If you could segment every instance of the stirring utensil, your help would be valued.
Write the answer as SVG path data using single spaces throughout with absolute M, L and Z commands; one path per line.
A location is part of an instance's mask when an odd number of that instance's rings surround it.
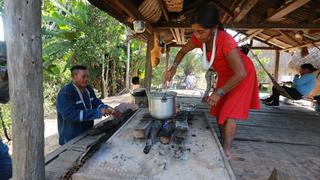
M 164 87 L 165 91 L 161 99 L 162 102 L 165 102 L 167 100 L 166 96 L 168 88 L 167 83 L 165 80 Z
M 167 100 L 166 96 L 167 92 L 168 87 L 167 89 L 166 87 L 165 92 L 162 97 L 161 100 L 163 102 L 167 101 Z

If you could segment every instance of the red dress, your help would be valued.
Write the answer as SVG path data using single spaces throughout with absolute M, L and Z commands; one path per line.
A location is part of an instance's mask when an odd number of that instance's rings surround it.
M 260 109 L 260 104 L 258 86 L 257 78 L 255 69 L 253 64 L 250 58 L 242 53 L 239 49 L 237 44 L 230 34 L 224 31 L 218 31 L 216 42 L 216 54 L 213 65 L 214 70 L 217 72 L 218 76 L 217 88 L 221 87 L 232 77 L 234 72 L 231 68 L 228 63 L 227 55 L 232 49 L 237 48 L 241 55 L 246 72 L 246 77 L 235 87 L 225 95 L 220 98 L 216 105 L 211 108 L 211 114 L 217 118 L 218 124 L 223 125 L 228 117 L 229 118 L 240 120 L 248 120 L 248 115 L 249 109 Z M 192 34 L 192 42 L 198 47 L 202 49 L 202 43 Z M 207 60 L 210 60 L 212 52 L 207 50 Z

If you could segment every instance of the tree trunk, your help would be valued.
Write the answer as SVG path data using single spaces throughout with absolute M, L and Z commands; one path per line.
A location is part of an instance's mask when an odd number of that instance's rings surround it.
M 10 84 L 11 108 L 12 106 L 11 115 L 13 122 L 13 179 L 23 180 L 24 179 L 41 180 L 45 179 L 44 148 L 44 127 L 43 104 L 43 91 L 42 82 L 43 78 L 42 71 L 42 60 L 41 56 L 42 45 L 40 27 L 41 29 L 41 0 L 32 0 L 28 1 L 14 0 L 5 0 L 5 8 L 7 27 L 5 31 L 7 43 L 8 71 Z
M 115 95 L 116 91 L 116 81 L 117 77 L 116 72 L 116 61 L 114 58 L 112 61 L 112 95 Z
M 106 87 L 107 82 L 105 78 L 106 74 L 105 69 L 107 67 L 105 67 L 107 63 L 105 61 L 105 54 L 103 54 L 102 57 L 102 71 L 101 75 L 102 89 L 102 98 L 106 98 L 108 96 L 107 85 Z
M 129 89 L 130 87 L 130 40 L 128 40 L 127 47 L 127 59 L 126 74 L 126 79 L 125 77 L 126 81 L 126 89 Z

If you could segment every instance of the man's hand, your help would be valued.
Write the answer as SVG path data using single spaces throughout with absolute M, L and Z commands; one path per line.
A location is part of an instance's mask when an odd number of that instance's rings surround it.
M 107 116 L 112 114 L 117 111 L 115 111 L 115 110 L 110 107 L 106 108 L 103 108 L 99 111 L 101 111 L 102 116 Z
M 210 106 L 215 106 L 219 100 L 220 98 L 220 96 L 216 93 L 218 92 L 215 92 L 213 93 L 208 97 L 207 102 Z

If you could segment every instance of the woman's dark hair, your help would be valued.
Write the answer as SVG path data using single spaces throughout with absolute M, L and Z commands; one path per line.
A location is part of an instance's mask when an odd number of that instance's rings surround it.
M 191 21 L 191 24 L 200 24 L 203 28 L 208 29 L 212 28 L 213 26 L 218 25 L 218 29 L 223 30 L 224 30 L 223 24 L 220 22 L 219 18 L 219 14 L 218 10 L 215 5 L 211 4 L 213 3 L 209 3 L 201 6 L 194 10 Z

